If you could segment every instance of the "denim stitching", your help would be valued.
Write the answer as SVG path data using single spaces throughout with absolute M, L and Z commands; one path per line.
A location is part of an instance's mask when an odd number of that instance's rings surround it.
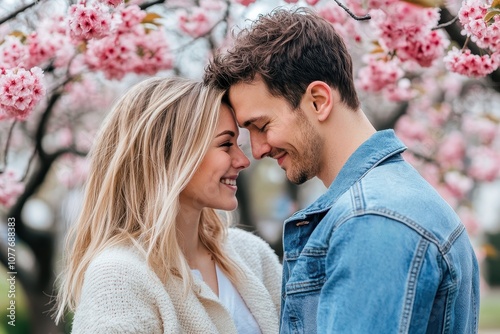
M 424 255 L 429 245 L 429 241 L 423 238 L 422 238 L 419 243 L 413 260 L 408 283 L 404 307 L 402 316 L 402 320 L 400 328 L 399 333 L 408 333 L 410 325 L 413 306 L 416 294 L 416 288 L 417 278 L 420 272 L 423 263 Z

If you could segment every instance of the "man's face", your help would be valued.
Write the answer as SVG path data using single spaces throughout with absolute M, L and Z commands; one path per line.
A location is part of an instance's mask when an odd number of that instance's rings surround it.
M 277 160 L 278 164 L 286 171 L 287 178 L 293 183 L 300 184 L 317 175 L 320 169 L 321 154 L 323 146 L 322 140 L 301 109 L 292 110 L 287 101 L 282 98 L 275 97 L 270 94 L 264 82 L 260 79 L 256 79 L 251 83 L 239 83 L 231 87 L 229 91 L 229 100 L 235 112 L 239 126 L 249 129 L 253 158 L 258 159 L 268 156 Z

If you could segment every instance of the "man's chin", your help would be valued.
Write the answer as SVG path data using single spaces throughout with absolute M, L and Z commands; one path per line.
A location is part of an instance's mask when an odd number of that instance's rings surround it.
M 288 180 L 292 183 L 296 185 L 300 185 L 304 183 L 310 179 L 310 178 L 307 174 L 307 173 L 294 174 L 290 173 L 287 172 L 286 175 Z

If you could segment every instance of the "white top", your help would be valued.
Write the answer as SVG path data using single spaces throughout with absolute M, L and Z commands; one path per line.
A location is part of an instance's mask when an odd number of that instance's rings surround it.
M 219 299 L 222 304 L 229 312 L 235 323 L 238 333 L 239 334 L 261 334 L 261 332 L 258 324 L 239 293 L 232 283 L 220 269 L 218 265 L 216 265 L 216 270 L 219 294 Z M 203 279 L 201 274 L 197 269 L 192 269 L 192 271 L 198 278 Z

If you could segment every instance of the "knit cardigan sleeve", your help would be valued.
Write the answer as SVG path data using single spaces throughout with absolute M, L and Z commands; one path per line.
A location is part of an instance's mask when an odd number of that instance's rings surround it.
M 161 286 L 160 280 L 148 269 L 145 261 L 132 251 L 124 249 L 112 249 L 105 251 L 93 260 L 86 271 L 79 304 L 76 310 L 73 323 L 72 333 L 81 334 L 104 333 L 108 334 L 117 333 L 163 333 L 164 329 L 159 314 L 159 306 L 163 308 L 172 308 L 170 314 L 175 314 L 172 304 L 163 300 L 162 305 L 157 305 L 159 302 L 156 297 Z M 179 332 L 177 327 L 164 331 L 171 333 Z

